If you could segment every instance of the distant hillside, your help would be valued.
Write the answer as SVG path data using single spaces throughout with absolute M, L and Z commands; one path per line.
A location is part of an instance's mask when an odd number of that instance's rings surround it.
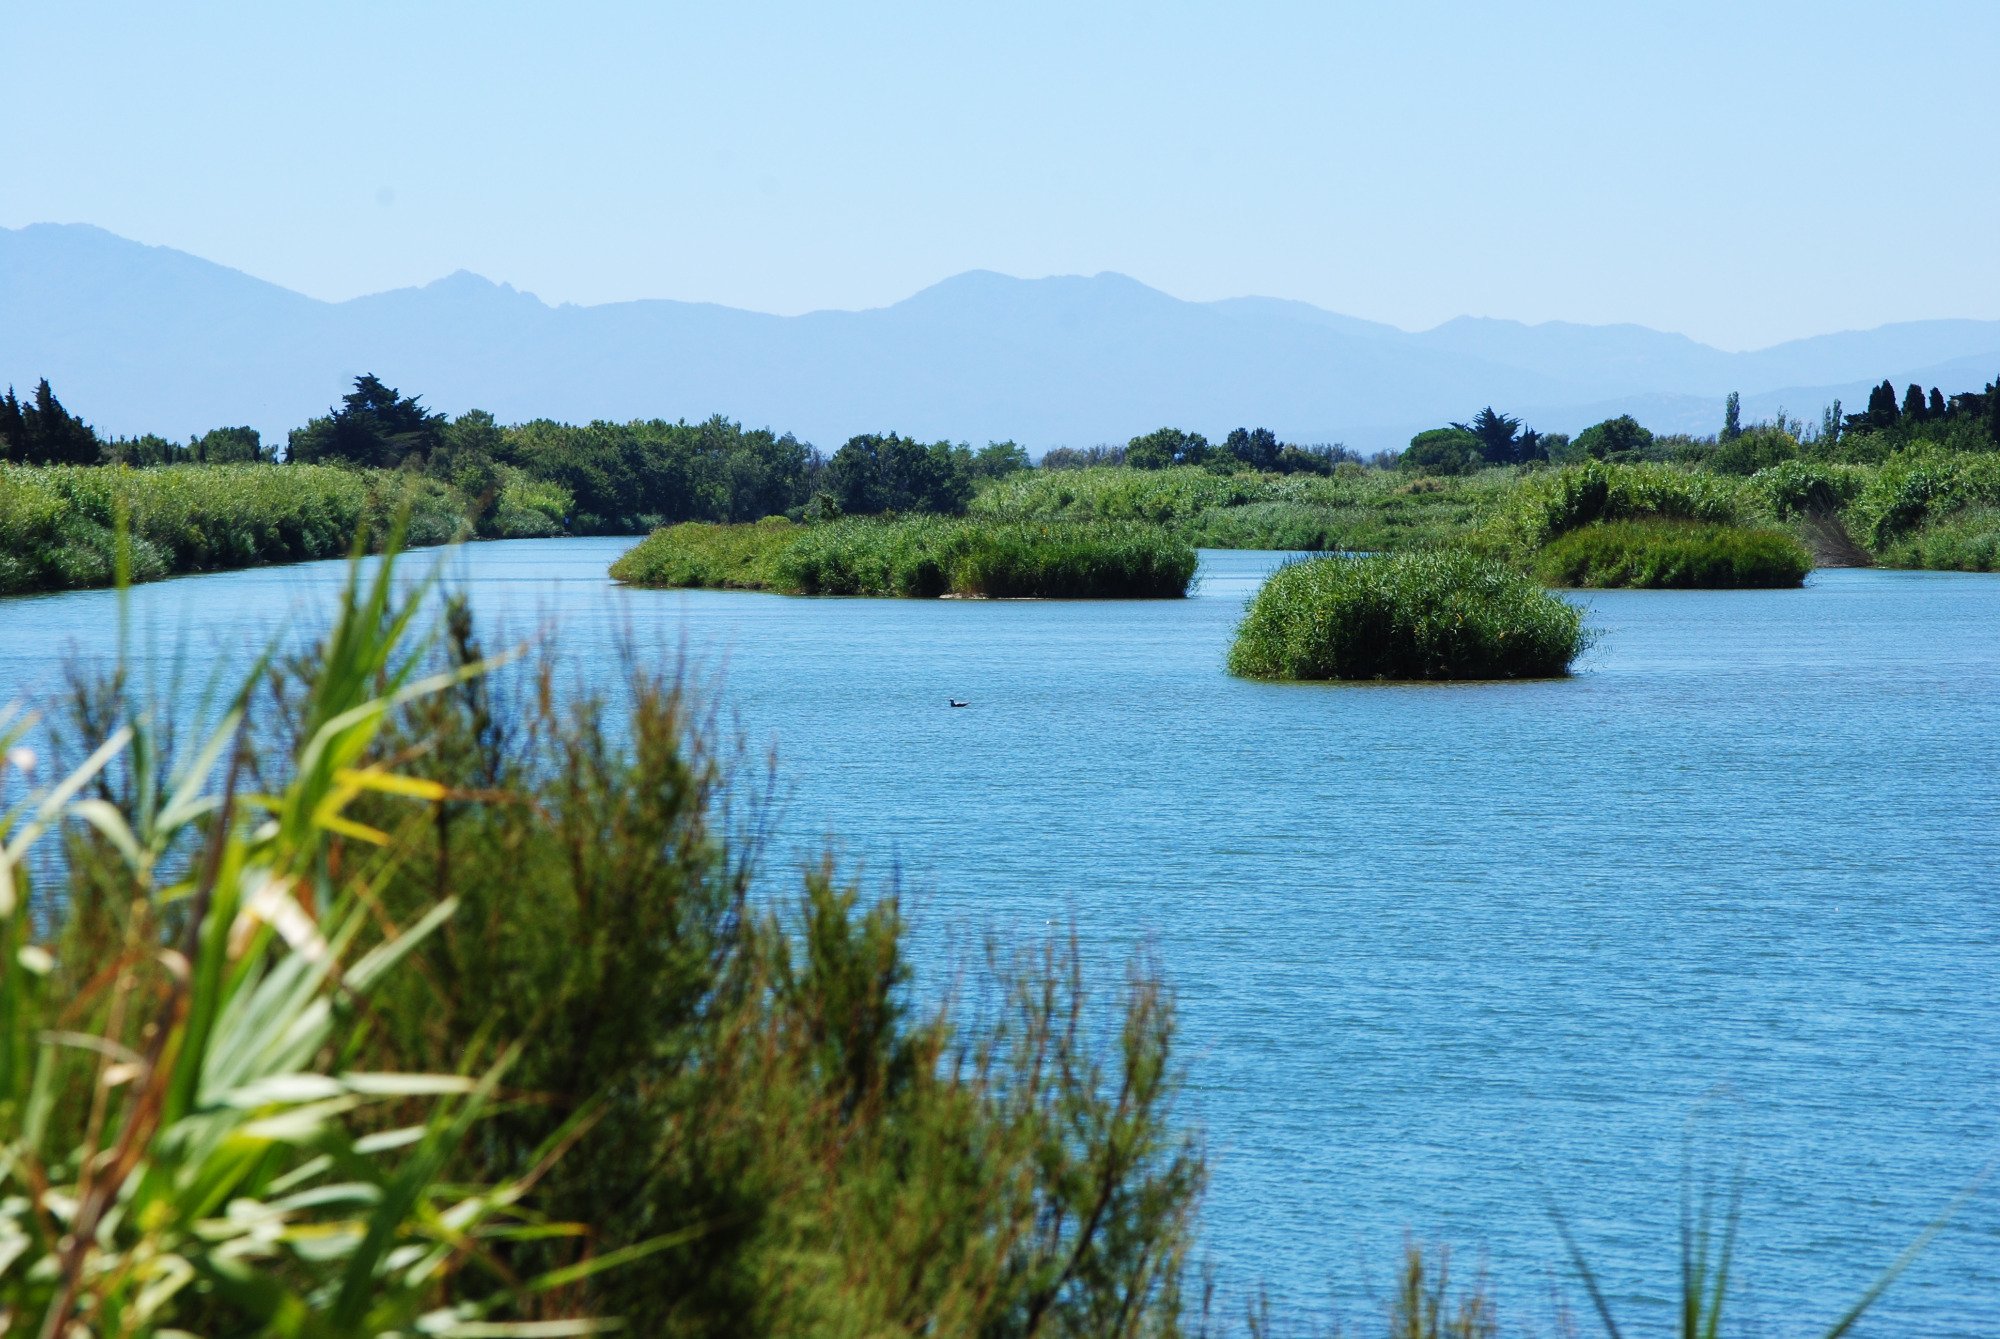
M 1591 326 L 1462 318 L 1418 334 L 1285 300 L 1253 297 L 1186 303 L 1119 274 L 1023 280 L 983 271 L 958 275 L 886 308 L 783 317 L 667 300 L 557 307 L 464 271 L 426 286 L 327 304 L 171 249 L 145 246 L 84 225 L 0 229 L 0 382 L 50 377 L 67 403 L 108 433 L 187 434 L 244 421 L 275 437 L 329 406 L 358 372 L 372 370 L 450 413 L 483 406 L 506 420 L 726 416 L 831 446 L 860 431 L 885 430 L 979 442 L 1010 437 L 1032 448 L 1119 440 L 1167 423 L 1214 433 L 1261 423 L 1296 441 L 1343 441 L 1362 450 L 1401 445 L 1413 431 L 1495 405 L 1546 430 L 1572 430 L 1626 408 L 1660 431 L 1713 431 L 1726 392 L 1742 391 L 1747 418 L 1783 407 L 1810 419 L 1836 395 L 1854 406 L 1881 377 L 1965 390 L 2000 374 L 2000 321 L 1928 321 L 1818 337 L 1738 355 L 1637 326 Z

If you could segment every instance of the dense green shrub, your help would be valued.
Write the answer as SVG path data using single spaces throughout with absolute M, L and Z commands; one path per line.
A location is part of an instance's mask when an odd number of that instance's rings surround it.
M 1658 519 L 1605 521 L 1560 535 L 1535 557 L 1536 576 L 1550 585 L 1573 587 L 1700 588 L 1704 589 L 1793 587 L 1800 585 L 1813 564 L 1810 555 L 1797 539 L 1782 530 Z
M 1357 558 L 1327 557 L 1293 562 L 1275 572 L 1254 597 L 1228 657 L 1230 671 L 1250 677 L 1301 680 L 1469 680 L 1563 676 L 1584 643 L 1580 610 L 1507 566 L 1460 550 Z
M 793 594 L 937 597 L 951 595 L 1009 598 L 1170 598 L 1184 596 L 1198 561 L 1193 548 L 1153 526 L 1065 521 L 1017 522 L 918 517 L 896 520 L 846 519 L 810 526 L 796 526 L 777 518 L 751 526 L 680 525 L 656 532 L 612 565 L 613 578 L 641 585 L 769 589 Z

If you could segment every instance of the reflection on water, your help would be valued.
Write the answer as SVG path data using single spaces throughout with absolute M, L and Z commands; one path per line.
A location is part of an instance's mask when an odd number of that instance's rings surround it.
M 1180 992 L 1193 1113 L 1207 1126 L 1216 1164 L 1207 1241 L 1231 1278 L 1267 1277 L 1283 1310 L 1337 1293 L 1350 1325 L 1368 1320 L 1403 1232 L 1481 1249 L 1513 1309 L 1541 1320 L 1560 1258 L 1542 1205 L 1561 1203 L 1630 1308 L 1664 1307 L 1673 1284 L 1682 1133 L 1692 1118 L 1697 1148 L 1745 1165 L 1744 1312 L 1771 1334 L 1830 1319 L 2000 1146 L 2000 578 L 1864 571 L 1818 573 L 1803 592 L 1610 593 L 1583 597 L 1600 638 L 1573 681 L 1444 687 L 1270 686 L 1230 680 L 1220 666 L 1234 620 L 1275 554 L 1207 553 L 1196 599 L 1162 603 L 836 601 L 616 590 L 602 574 L 626 540 L 480 544 L 449 560 L 484 618 L 520 632 L 550 619 L 579 673 L 613 674 L 621 645 L 692 656 L 719 674 L 733 720 L 783 758 L 785 858 L 806 859 L 833 833 L 847 857 L 914 892 L 921 951 L 934 965 L 985 928 L 1038 936 L 1073 921 L 1107 985 L 1132 949 L 1151 945 Z M 340 566 L 318 564 L 165 582 L 132 596 L 140 656 L 181 663 L 189 680 L 262 648 L 294 611 L 331 598 Z M 2000 1197 L 1989 1187 L 1894 1291 L 1865 1333 L 2000 1333 Z M 0 601 L 0 699 L 57 686 L 62 646 L 109 654 L 115 597 L 90 593 Z

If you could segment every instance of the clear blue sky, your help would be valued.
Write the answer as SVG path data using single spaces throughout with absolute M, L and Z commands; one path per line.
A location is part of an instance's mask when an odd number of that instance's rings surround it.
M 317 296 L 337 299 L 471 269 L 561 302 L 673 296 L 780 312 L 883 304 L 968 267 L 1032 275 L 1119 270 L 1184 298 L 1270 293 L 1416 329 L 1458 314 L 1652 324 L 1736 349 L 1823 331 L 1935 316 L 2000 317 L 2000 3 L 1297 3 L 1139 4 L 545 3 L 6 3 L 0 123 L 8 129 L 0 224 L 75 220 L 196 253 Z

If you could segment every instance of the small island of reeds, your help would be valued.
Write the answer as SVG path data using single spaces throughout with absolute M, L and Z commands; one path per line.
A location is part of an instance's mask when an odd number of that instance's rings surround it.
M 1511 567 L 1468 552 L 1449 550 L 1363 557 L 1324 557 L 1290 563 L 1276 571 L 1253 599 L 1228 657 L 1231 672 L 1248 677 L 1283 680 L 1489 680 L 1562 677 L 1585 643 L 1580 610 Z
M 658 529 L 611 566 L 612 578 L 639 586 L 749 589 L 804 595 L 1089 599 L 1178 598 L 1186 595 L 1198 562 L 1194 547 L 1156 527 L 1134 524 L 1074 522 L 1014 522 L 924 516 L 898 519 L 848 519 L 801 525 L 773 517 L 750 525 L 690 523 Z

